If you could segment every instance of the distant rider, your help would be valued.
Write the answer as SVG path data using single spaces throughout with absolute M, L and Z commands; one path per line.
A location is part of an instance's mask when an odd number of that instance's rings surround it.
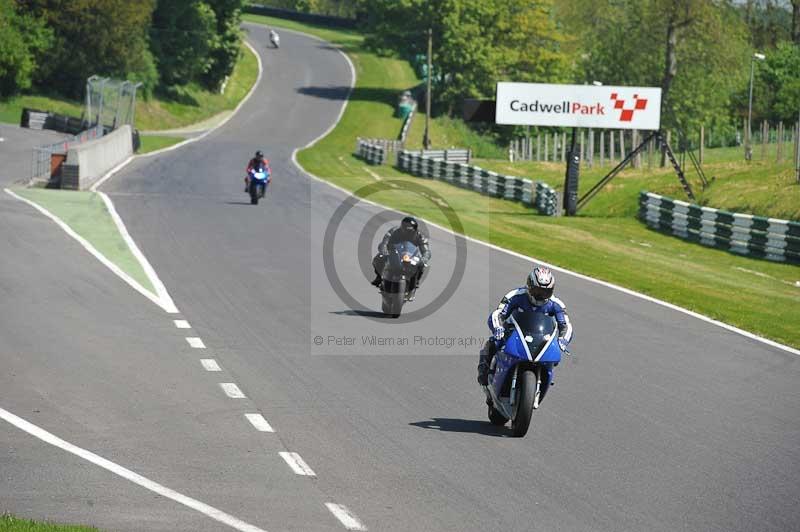
M 280 39 L 278 34 L 274 29 L 270 29 L 269 34 L 270 40 L 273 46 L 273 47 L 278 48 L 279 46 Z
M 271 175 L 270 163 L 268 159 L 265 159 L 262 151 L 259 150 L 255 152 L 255 156 L 249 161 L 246 168 L 245 185 L 245 192 L 249 192 L 250 171 L 263 171 L 267 172 L 268 180 Z
M 488 373 L 491 362 L 498 349 L 502 347 L 504 341 L 506 329 L 506 321 L 514 311 L 521 309 L 527 312 L 543 313 L 555 317 L 558 327 L 558 339 L 559 345 L 564 352 L 573 337 L 573 329 L 565 309 L 564 303 L 559 299 L 553 296 L 555 281 L 553 274 L 548 268 L 540 267 L 535 267 L 527 277 L 526 287 L 521 287 L 511 291 L 504 296 L 497 308 L 489 317 L 488 324 L 494 335 L 488 339 L 481 352 L 478 367 L 478 382 L 482 385 L 488 385 Z
M 382 241 L 378 246 L 378 253 L 373 259 L 373 267 L 377 276 L 372 282 L 373 286 L 380 287 L 382 279 L 381 273 L 389 253 L 389 247 L 399 243 L 410 242 L 418 248 L 422 257 L 422 263 L 419 269 L 419 274 L 414 281 L 410 291 L 409 300 L 413 300 L 415 292 L 419 286 L 429 262 L 431 254 L 428 238 L 419 230 L 418 221 L 414 218 L 409 216 L 402 219 L 400 226 L 392 228 L 385 234 Z

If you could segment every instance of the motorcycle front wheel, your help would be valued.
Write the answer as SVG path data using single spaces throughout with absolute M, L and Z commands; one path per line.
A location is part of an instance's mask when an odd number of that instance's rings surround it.
M 250 194 L 251 204 L 256 205 L 258 204 L 259 195 L 258 190 L 258 184 L 253 180 L 250 185 Z
M 536 375 L 532 369 L 525 369 L 518 374 L 514 417 L 512 421 L 512 432 L 515 437 L 520 437 L 525 436 L 529 428 L 533 410 L 534 396 L 536 392 L 537 382 Z

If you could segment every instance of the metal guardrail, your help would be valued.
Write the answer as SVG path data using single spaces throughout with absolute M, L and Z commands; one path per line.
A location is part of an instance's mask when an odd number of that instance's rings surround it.
M 639 218 L 650 227 L 679 237 L 685 240 L 738 254 L 780 262 L 800 263 L 800 222 L 735 213 L 688 203 L 649 192 L 641 192 L 639 198 Z

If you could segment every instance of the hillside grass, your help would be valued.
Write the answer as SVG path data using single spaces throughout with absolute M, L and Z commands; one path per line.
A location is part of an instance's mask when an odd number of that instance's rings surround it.
M 419 82 L 408 64 L 395 58 L 379 57 L 363 48 L 363 40 L 357 34 L 264 17 L 247 17 L 252 21 L 300 30 L 340 45 L 353 61 L 358 74 L 356 90 L 339 124 L 322 141 L 298 153 L 298 160 L 305 170 L 351 191 L 384 179 L 423 185 L 444 197 L 459 215 L 466 235 L 656 297 L 795 347 L 800 347 L 800 267 L 752 259 L 694 244 L 650 230 L 634 218 L 639 190 L 650 189 L 680 198 L 683 192 L 671 169 L 654 169 L 649 172 L 627 171 L 610 184 L 580 216 L 568 218 L 542 216 L 518 203 L 485 197 L 445 183 L 412 177 L 388 166 L 371 166 L 353 156 L 356 136 L 396 138 L 401 122 L 392 116 L 398 92 Z M 735 154 L 722 151 L 718 163 L 710 153 L 709 164 L 721 165 L 709 174 L 720 174 L 708 192 L 708 201 L 739 201 L 735 186 L 741 181 L 753 182 L 776 173 L 766 162 L 761 173 L 754 173 L 759 167 L 758 161 L 742 168 L 735 160 Z M 449 226 L 437 205 L 397 189 L 371 195 L 370 200 Z M 478 160 L 477 164 L 499 171 L 545 180 L 560 187 L 565 167 L 560 163 L 525 163 L 511 165 L 501 160 Z M 435 147 L 463 146 L 458 136 L 461 126 L 436 119 L 431 129 Z M 768 187 L 752 201 L 754 208 L 770 207 L 777 213 L 794 213 L 792 198 L 773 208 Z M 600 168 L 584 169 L 581 189 L 586 190 L 605 173 Z M 419 113 L 413 130 L 417 132 L 425 116 Z M 366 92 L 385 95 L 379 98 L 364 98 Z
M 194 83 L 176 89 L 169 94 L 157 94 L 148 100 L 137 99 L 135 115 L 135 128 L 141 130 L 165 130 L 184 127 L 209 118 L 224 111 L 234 109 L 254 84 L 258 74 L 258 63 L 255 54 L 243 43 L 242 48 L 242 56 L 235 67 L 223 94 L 209 91 Z M 0 122 L 19 124 L 23 106 L 78 117 L 82 117 L 83 102 L 44 95 L 21 95 L 0 100 Z

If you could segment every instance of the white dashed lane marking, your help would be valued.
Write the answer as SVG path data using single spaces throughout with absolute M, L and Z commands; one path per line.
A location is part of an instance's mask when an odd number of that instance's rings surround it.
M 255 413 L 246 413 L 245 416 L 248 420 L 258 431 L 267 432 L 274 432 L 273 428 L 261 414 Z
M 186 340 L 192 348 L 203 349 L 206 347 L 202 340 L 198 337 L 187 337 Z
M 235 383 L 219 383 L 220 386 L 228 397 L 237 399 L 242 398 L 247 398 L 244 394 Z
M 367 529 L 349 509 L 343 505 L 332 503 L 325 503 L 325 505 L 329 510 L 342 524 L 347 530 L 360 531 L 366 531 Z
M 279 454 L 289 466 L 297 475 L 308 476 L 316 476 L 314 472 L 305 462 L 298 453 L 292 452 L 280 452 Z
M 205 370 L 213 372 L 217 372 L 221 371 L 221 369 L 217 362 L 213 359 L 201 359 L 201 363 Z
M 191 327 L 188 321 L 186 320 L 174 320 L 174 325 L 175 323 L 176 328 L 183 329 L 190 329 Z

